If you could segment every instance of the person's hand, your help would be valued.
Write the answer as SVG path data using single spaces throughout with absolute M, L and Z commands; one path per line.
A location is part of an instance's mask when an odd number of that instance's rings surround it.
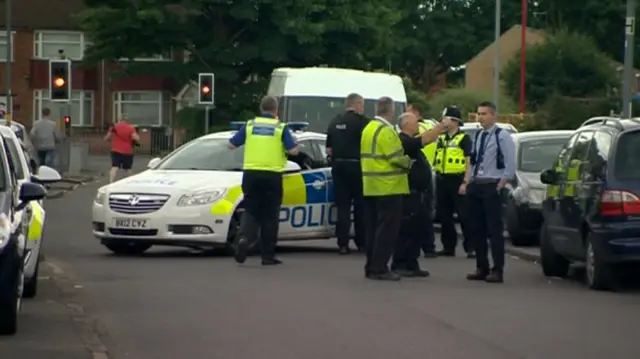
M 458 193 L 461 195 L 465 195 L 467 191 L 467 185 L 466 183 L 462 183 L 459 188 Z
M 446 127 L 443 122 L 439 122 L 434 126 L 434 130 L 439 131 L 437 132 L 442 132 L 446 130 Z
M 497 185 L 497 190 L 499 191 L 501 190 L 506 186 L 507 182 L 506 180 L 500 180 Z

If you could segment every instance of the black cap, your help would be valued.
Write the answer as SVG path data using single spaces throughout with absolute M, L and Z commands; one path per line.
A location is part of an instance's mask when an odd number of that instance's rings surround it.
M 449 106 L 444 109 L 442 113 L 442 117 L 448 117 L 459 122 L 460 124 L 464 124 L 464 122 L 462 119 L 462 115 L 460 109 L 454 106 Z

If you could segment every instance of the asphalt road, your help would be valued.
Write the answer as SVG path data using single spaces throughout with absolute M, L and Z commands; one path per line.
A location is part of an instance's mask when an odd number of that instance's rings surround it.
M 47 204 L 46 258 L 66 284 L 70 296 L 81 302 L 92 328 L 106 347 L 110 358 L 121 359 L 231 358 L 236 359 L 394 358 L 479 359 L 522 358 L 545 359 L 627 359 L 638 357 L 637 337 L 640 332 L 640 293 L 632 290 L 621 293 L 591 292 L 575 280 L 551 280 L 544 278 L 535 264 L 513 258 L 507 260 L 505 284 L 472 283 L 465 280 L 465 274 L 474 269 L 474 261 L 463 258 L 439 258 L 422 262 L 433 273 L 429 279 L 406 279 L 400 282 L 376 282 L 363 279 L 363 256 L 338 256 L 332 243 L 323 242 L 294 247 L 287 246 L 280 255 L 285 265 L 263 268 L 254 257 L 240 267 L 231 258 L 198 255 L 181 250 L 154 250 L 141 258 L 112 257 L 92 236 L 90 207 L 97 185 L 92 183 Z

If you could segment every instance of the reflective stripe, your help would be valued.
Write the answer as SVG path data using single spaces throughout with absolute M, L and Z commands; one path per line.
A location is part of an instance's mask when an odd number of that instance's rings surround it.
M 45 217 L 45 212 L 43 208 L 36 200 L 31 203 L 32 214 L 31 219 L 29 226 L 28 233 L 28 240 L 33 241 L 38 240 L 42 238 L 43 228 Z
M 301 205 L 307 203 L 306 185 L 305 181 L 301 173 L 286 175 L 283 176 L 283 189 L 282 206 L 288 206 Z
M 210 211 L 212 215 L 229 215 L 233 214 L 237 202 L 242 195 L 242 191 L 241 186 L 236 186 L 228 189 L 226 195 L 220 200 L 211 206 Z

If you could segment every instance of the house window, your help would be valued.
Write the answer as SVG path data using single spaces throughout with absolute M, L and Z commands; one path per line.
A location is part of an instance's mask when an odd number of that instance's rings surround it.
M 134 92 L 118 92 L 114 93 L 114 123 L 124 117 L 128 122 L 134 125 L 151 126 L 160 126 L 170 123 L 171 115 L 171 97 L 168 93 L 162 92 L 151 92 L 138 91 Z
M 7 46 L 7 39 L 6 34 L 7 33 L 4 32 L 0 33 L 0 62 L 6 62 L 8 49 Z M 15 49 L 15 32 L 13 32 L 12 35 L 12 49 Z M 11 62 L 15 57 L 15 55 L 12 50 L 12 57 Z
M 120 61 L 127 61 L 142 62 L 163 61 L 168 61 L 172 59 L 172 55 L 171 51 L 167 52 L 168 53 L 149 56 L 143 56 L 134 58 L 131 60 L 127 58 L 122 58 L 118 60 Z
M 39 119 L 41 115 L 42 109 L 46 107 L 50 109 L 52 114 L 52 118 L 58 118 L 67 115 L 71 117 L 71 124 L 74 126 L 91 126 L 93 123 L 94 105 L 93 100 L 93 92 L 76 90 L 71 92 L 71 100 L 69 103 L 53 102 L 50 101 L 50 94 L 48 90 L 34 90 L 34 114 L 33 119 Z
M 85 50 L 89 44 L 85 36 L 82 32 L 45 31 L 44 31 L 35 31 L 34 52 L 36 58 L 47 59 L 57 59 L 61 56 L 60 51 L 61 49 L 67 58 L 74 60 L 82 60 Z

